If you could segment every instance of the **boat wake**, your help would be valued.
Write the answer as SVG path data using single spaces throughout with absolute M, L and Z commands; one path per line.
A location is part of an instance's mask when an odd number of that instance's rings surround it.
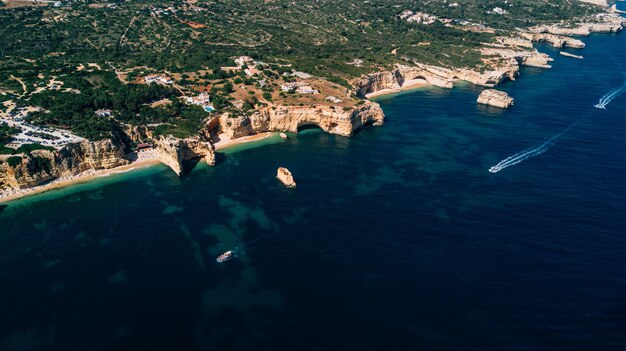
M 587 116 L 581 118 L 560 133 L 552 137 L 536 147 L 530 148 L 508 157 L 489 169 L 489 173 L 496 173 L 506 168 L 520 163 L 528 159 L 539 155 L 543 153 L 560 137 L 566 133 L 575 126 L 587 118 L 589 117 Z M 621 87 L 614 89 L 602 97 L 594 107 L 601 109 L 606 109 L 606 106 L 612 102 L 616 98 L 626 91 L 626 80 Z
M 598 104 L 596 104 L 593 106 L 599 109 L 606 109 L 606 106 L 611 103 L 614 99 L 621 95 L 625 90 L 626 92 L 626 81 L 622 86 L 611 91 L 604 96 L 599 100 Z
M 489 169 L 489 173 L 496 173 L 508 167 L 515 165 L 524 161 L 528 159 L 544 153 L 553 142 L 564 133 L 561 133 L 549 139 L 540 145 L 536 147 L 528 149 L 513 155 L 501 161 L 497 164 Z

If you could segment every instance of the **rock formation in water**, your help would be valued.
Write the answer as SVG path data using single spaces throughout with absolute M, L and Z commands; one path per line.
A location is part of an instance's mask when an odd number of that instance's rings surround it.
M 547 55 L 533 48 L 533 42 L 547 42 L 558 48 L 568 47 L 573 48 L 584 48 L 585 44 L 580 40 L 568 36 L 586 36 L 592 33 L 598 33 L 619 32 L 626 24 L 626 19 L 616 14 L 603 13 L 584 23 L 545 25 L 532 27 L 527 30 L 509 37 L 498 37 L 494 43 L 487 43 L 480 50 L 482 56 L 483 66 L 481 70 L 464 68 L 445 68 L 422 64 L 414 61 L 412 65 L 398 65 L 390 71 L 382 71 L 366 75 L 354 81 L 357 96 L 365 97 L 369 94 L 386 89 L 397 90 L 401 89 L 405 81 L 419 78 L 434 86 L 445 88 L 452 88 L 455 81 L 462 80 L 477 85 L 489 87 L 494 87 L 507 79 L 514 80 L 519 73 L 520 65 L 544 68 L 550 68 L 552 59 Z
M 478 103 L 505 109 L 513 105 L 514 99 L 509 96 L 506 92 L 500 91 L 493 89 L 486 89 L 479 96 L 477 101 Z
M 237 116 L 226 113 L 220 117 L 221 130 L 229 137 L 236 138 L 257 133 L 270 131 L 297 132 L 299 127 L 307 125 L 316 125 L 328 133 L 346 136 L 351 136 L 356 130 L 368 125 L 382 125 L 384 121 L 384 113 L 377 103 L 366 101 L 363 105 L 347 110 L 339 107 L 327 106 L 316 107 L 296 106 L 276 106 L 264 108 L 256 111 L 250 116 L 245 115 Z
M 356 91 L 357 96 L 364 97 L 368 94 L 385 89 L 401 89 L 405 81 L 416 79 L 423 79 L 429 84 L 443 88 L 453 88 L 455 81 L 462 80 L 479 86 L 493 87 L 506 80 L 514 80 L 519 73 L 520 65 L 524 65 L 549 68 L 550 57 L 533 49 L 516 50 L 499 47 L 487 47 L 480 50 L 484 56 L 493 56 L 495 62 L 490 62 L 490 69 L 483 71 L 478 71 L 465 68 L 450 69 L 416 63 L 415 66 L 397 65 L 392 71 L 382 71 L 367 75 L 355 81 Z
M 125 149 L 124 145 L 114 140 L 104 140 L 95 142 L 85 142 L 67 145 L 61 149 L 53 151 L 45 150 L 37 150 L 24 155 L 6 156 L 0 159 L 0 188 L 24 188 L 33 187 L 59 178 L 73 176 L 90 170 L 109 169 L 130 163 L 125 157 Z
M 577 55 L 569 53 L 564 51 L 560 51 L 560 55 L 573 58 L 580 59 L 584 59 L 584 57 L 580 55 Z
M 281 167 L 277 169 L 277 174 L 276 178 L 283 183 L 286 187 L 291 188 L 295 188 L 296 184 L 294 179 L 291 173 L 287 168 Z
M 183 139 L 176 138 L 172 136 L 158 138 L 155 142 L 157 153 L 161 162 L 172 169 L 178 176 L 182 175 L 184 168 L 183 163 L 187 161 L 199 158 L 204 158 L 208 165 L 215 166 L 215 154 L 213 145 L 209 142 L 200 140 L 198 137 Z

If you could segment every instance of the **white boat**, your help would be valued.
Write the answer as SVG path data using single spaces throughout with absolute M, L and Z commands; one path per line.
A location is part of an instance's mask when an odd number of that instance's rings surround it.
M 233 258 L 233 252 L 229 250 L 220 255 L 216 260 L 219 263 L 221 263 L 229 260 Z

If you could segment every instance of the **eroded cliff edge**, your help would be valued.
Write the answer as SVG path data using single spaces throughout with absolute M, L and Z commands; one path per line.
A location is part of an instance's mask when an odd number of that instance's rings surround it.
M 543 68 L 551 68 L 550 62 L 554 60 L 548 55 L 540 52 L 533 47 L 534 42 L 547 42 L 558 48 L 568 48 L 581 49 L 585 47 L 585 43 L 574 36 L 587 36 L 593 33 L 613 33 L 621 31 L 626 24 L 626 19 L 616 14 L 603 13 L 590 20 L 572 25 L 562 23 L 534 27 L 497 37 L 495 43 L 487 43 L 480 49 L 483 66 L 481 69 L 458 68 L 447 68 L 424 64 L 406 59 L 406 64 L 397 64 L 392 70 L 385 70 L 365 75 L 353 82 L 357 96 L 364 98 L 370 94 L 385 90 L 397 91 L 402 89 L 406 82 L 417 80 L 421 80 L 430 85 L 442 88 L 453 88 L 456 81 L 465 81 L 479 86 L 494 87 L 506 80 L 515 80 L 520 71 L 520 66 L 529 66 Z
M 328 133 L 346 136 L 350 136 L 357 130 L 367 125 L 378 126 L 384 124 L 384 114 L 379 104 L 369 101 L 364 101 L 362 105 L 347 110 L 339 107 L 331 106 L 312 107 L 308 106 L 273 106 L 260 109 L 249 115 L 235 116 L 226 112 L 220 118 L 220 124 L 223 133 L 232 138 L 236 138 L 262 132 L 297 132 L 299 127 L 307 125 L 316 125 Z
M 0 159 L 0 189 L 17 189 L 33 187 L 61 178 L 71 177 L 92 170 L 108 169 L 128 164 L 129 160 L 125 157 L 126 153 L 124 144 L 114 139 L 92 142 L 86 142 L 68 145 L 59 150 L 52 151 L 46 150 L 36 150 L 24 155 L 4 156 Z
M 199 137 L 183 139 L 176 138 L 172 136 L 158 138 L 155 142 L 158 155 L 160 162 L 171 168 L 179 176 L 183 174 L 184 170 L 184 163 L 196 159 L 204 158 L 208 165 L 215 166 L 215 155 L 214 146 L 208 141 L 202 141 Z

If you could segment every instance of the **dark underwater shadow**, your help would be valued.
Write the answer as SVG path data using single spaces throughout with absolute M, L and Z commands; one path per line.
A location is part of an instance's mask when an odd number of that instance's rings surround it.
M 226 158 L 227 157 L 225 153 L 217 152 L 215 152 L 215 165 L 218 165 L 224 162 L 225 162 Z
M 182 164 L 182 173 L 180 177 L 183 178 L 187 176 L 192 173 L 192 172 L 195 168 L 202 158 L 201 157 L 197 157 L 192 159 L 183 161 Z
M 0 204 L 0 214 L 9 206 L 5 204 L 4 204 Z

